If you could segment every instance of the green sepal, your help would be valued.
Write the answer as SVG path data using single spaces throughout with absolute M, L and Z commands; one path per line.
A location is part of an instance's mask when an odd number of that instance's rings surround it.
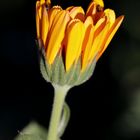
M 50 65 L 47 61 L 45 52 L 42 48 L 40 58 L 40 68 L 42 75 L 46 81 L 50 82 L 54 84 L 62 86 L 67 85 L 72 87 L 75 86 L 79 85 L 83 83 L 89 79 L 93 73 L 96 64 L 96 60 L 93 61 L 89 64 L 84 72 L 81 71 L 81 57 L 75 62 L 74 62 L 69 71 L 66 71 L 63 59 L 61 54 L 58 54 L 55 59 L 53 63 L 53 64 Z
M 64 64 L 62 57 L 61 55 L 59 59 L 60 59 L 60 61 L 59 74 L 58 72 L 59 76 L 60 79 L 58 84 L 62 86 L 65 85 L 66 81 L 67 81 L 66 76 L 66 72 Z
M 44 48 L 43 48 L 39 51 L 40 55 L 39 59 L 40 63 L 40 70 L 43 77 L 46 81 L 50 82 L 50 77 L 52 74 L 51 70 L 51 66 L 49 64 L 46 59 L 46 56 Z
M 54 62 L 51 67 L 52 73 L 51 81 L 56 84 L 61 85 L 65 85 L 66 80 L 65 73 L 65 69 L 64 64 L 62 58 L 62 56 L 61 55 L 57 55 L 57 56 L 54 61 Z
M 79 57 L 79 59 L 76 63 L 75 62 L 67 73 L 66 78 L 67 76 L 67 84 L 72 86 L 75 85 L 76 81 L 77 81 L 80 74 L 81 68 L 81 61 Z
M 43 57 L 41 57 L 40 60 L 40 70 L 42 75 L 45 80 L 49 82 L 49 76 L 47 72 L 46 65 L 44 62 Z
M 91 62 L 87 67 L 85 71 L 80 73 L 79 78 L 76 82 L 75 84 L 76 86 L 82 84 L 88 80 L 89 80 L 89 79 L 92 75 L 94 71 L 96 64 L 96 60 L 95 60 Z

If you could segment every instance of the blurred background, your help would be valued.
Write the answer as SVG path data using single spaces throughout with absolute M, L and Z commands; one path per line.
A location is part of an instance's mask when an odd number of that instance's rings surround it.
M 105 0 L 105 6 L 106 8 L 110 7 L 116 11 L 117 16 L 124 14 L 126 18 L 106 51 L 98 62 L 93 75 L 88 82 L 78 87 L 71 89 L 67 97 L 67 102 L 71 109 L 71 119 L 69 124 L 63 137 L 64 140 L 85 140 L 89 139 L 94 140 L 98 139 L 111 140 L 140 140 L 140 17 L 139 13 L 140 1 L 136 0 L 131 1 L 125 0 Z M 36 0 L 11 0 L 7 1 L 1 0 L 0 3 L 0 140 L 13 140 L 20 130 L 22 130 L 30 121 L 34 120 L 43 126 L 47 128 L 49 120 L 53 96 L 53 87 L 43 79 L 40 73 L 39 68 L 37 52 L 37 47 L 35 43 L 36 38 L 35 15 L 35 6 Z M 86 9 L 90 0 L 53 0 L 52 5 L 60 5 L 64 8 L 71 5 L 81 5 Z

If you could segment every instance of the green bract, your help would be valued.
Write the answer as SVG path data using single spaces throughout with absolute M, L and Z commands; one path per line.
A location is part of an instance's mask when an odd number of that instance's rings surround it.
M 92 75 L 95 68 L 96 62 L 96 60 L 95 60 L 88 65 L 85 71 L 82 72 L 81 69 L 81 58 L 75 63 L 72 66 L 69 71 L 67 71 L 65 70 L 64 61 L 62 58 L 62 57 L 63 56 L 58 54 L 54 61 L 55 62 L 51 65 L 49 64 L 45 58 L 45 52 L 42 48 L 40 51 L 40 57 L 39 59 L 40 63 L 40 67 L 41 73 L 43 77 L 46 81 L 51 82 L 53 84 L 59 85 L 62 86 L 66 85 L 71 87 L 79 85 L 83 83 L 89 79 Z

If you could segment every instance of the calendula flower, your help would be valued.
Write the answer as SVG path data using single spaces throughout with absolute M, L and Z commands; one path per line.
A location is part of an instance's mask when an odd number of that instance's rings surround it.
M 89 5 L 85 12 L 82 7 L 78 6 L 74 7 L 73 5 L 69 7 L 64 10 L 59 6 L 50 6 L 51 2 L 49 0 L 45 1 L 46 0 L 41 0 L 36 2 L 36 16 L 37 36 L 39 44 L 39 47 L 43 53 L 43 59 L 41 65 L 44 77 L 49 81 L 56 84 L 65 85 L 65 84 L 70 85 L 76 85 L 82 83 L 88 79 L 92 74 L 96 63 L 100 57 L 106 49 L 111 40 L 121 24 L 123 20 L 124 16 L 119 16 L 121 17 L 116 18 L 114 10 L 110 9 L 104 9 L 104 4 L 102 0 L 93 0 Z
M 55 6 L 51 7 L 51 3 L 50 0 L 41 0 L 36 2 L 36 18 L 37 34 L 38 44 L 40 52 L 40 66 L 41 72 L 43 76 L 47 81 L 51 82 L 55 90 L 53 107 L 51 117 L 47 139 L 48 140 L 58 140 L 62 135 L 66 127 L 67 123 L 69 119 L 69 113 L 67 113 L 68 107 L 64 104 L 66 95 L 69 89 L 74 86 L 78 85 L 84 82 L 89 79 L 93 72 L 95 67 L 96 63 L 106 49 L 123 20 L 124 16 L 116 18 L 114 10 L 110 9 L 104 9 L 104 5 L 103 0 L 93 0 L 89 5 L 85 12 L 82 7 L 78 6 L 70 6 L 64 10 L 59 6 Z

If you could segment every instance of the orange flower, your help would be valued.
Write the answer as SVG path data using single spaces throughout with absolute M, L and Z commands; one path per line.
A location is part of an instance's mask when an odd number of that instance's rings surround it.
M 90 3 L 88 8 L 85 13 L 82 7 L 77 7 L 71 6 L 64 10 L 59 6 L 50 7 L 50 1 L 41 0 L 36 2 L 36 19 L 37 33 L 37 37 L 40 43 L 39 44 L 40 48 L 45 48 L 45 59 L 50 66 L 55 62 L 56 57 L 59 55 L 62 57 L 64 65 L 66 72 L 70 71 L 73 65 L 77 64 L 80 58 L 81 69 L 81 73 L 85 71 L 93 61 L 97 61 L 105 50 L 116 32 L 121 24 L 123 20 L 124 16 L 119 16 L 121 17 L 116 18 L 115 13 L 112 9 L 104 9 L 104 4 L 102 0 L 95 0 Z

